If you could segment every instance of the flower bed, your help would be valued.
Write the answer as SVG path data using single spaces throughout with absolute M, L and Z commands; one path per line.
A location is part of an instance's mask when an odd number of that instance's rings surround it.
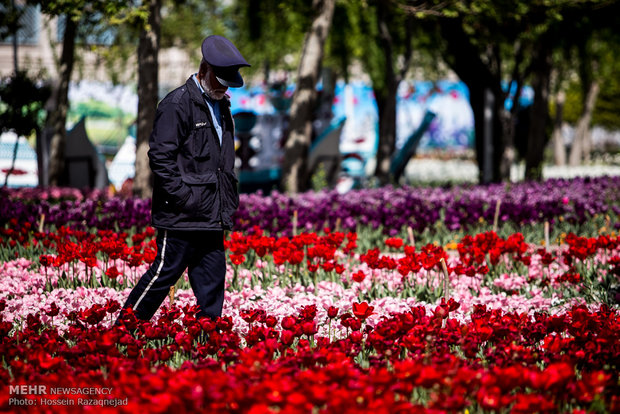
M 0 307 L 2 409 L 49 412 L 78 411 L 89 407 L 100 411 L 209 412 L 465 412 L 614 412 L 620 410 L 620 295 L 620 246 L 616 235 L 618 199 L 609 190 L 613 179 L 563 181 L 523 190 L 525 194 L 547 188 L 547 202 L 533 203 L 542 213 L 523 220 L 509 213 L 509 199 L 522 190 L 490 187 L 486 196 L 499 190 L 507 215 L 499 232 L 487 231 L 496 205 L 491 197 L 482 208 L 471 194 L 484 193 L 484 188 L 439 190 L 370 190 L 339 199 L 332 193 L 306 194 L 292 200 L 281 195 L 243 197 L 243 206 L 254 202 L 263 214 L 245 218 L 243 207 L 237 217 L 240 230 L 229 234 L 225 243 L 229 260 L 224 316 L 217 321 L 196 318 L 195 301 L 185 275 L 150 323 L 139 323 L 130 312 L 120 326 L 112 325 L 131 287 L 155 257 L 154 230 L 144 222 L 148 203 L 57 189 L 47 206 L 24 192 L 3 193 L 15 214 L 2 204 Z M 383 231 L 398 224 L 387 219 L 404 211 L 420 211 L 433 192 L 445 198 L 431 233 L 405 220 L 397 232 Z M 509 225 L 543 220 L 557 225 L 548 245 L 537 243 L 542 237 L 509 231 Z M 446 213 L 455 194 L 461 194 L 462 211 L 485 213 L 484 223 L 458 217 L 459 229 L 450 232 Z M 374 223 L 359 224 L 382 199 L 386 209 L 373 232 Z M 360 219 L 350 228 L 342 215 L 320 216 L 335 211 Z M 562 201 L 568 191 L 574 192 L 566 203 Z M 527 204 L 531 197 L 523 195 L 520 203 Z M 582 231 L 599 219 L 589 232 Z
M 294 198 L 276 193 L 267 198 L 259 194 L 245 196 L 237 215 L 237 229 L 246 231 L 257 225 L 266 231 L 291 234 L 294 226 L 293 213 L 297 211 L 297 227 L 310 231 L 326 227 L 335 228 L 337 223 L 346 231 L 355 231 L 359 226 L 383 229 L 385 233 L 394 236 L 409 227 L 418 232 L 433 228 L 439 223 L 451 231 L 474 227 L 482 221 L 489 223 L 493 222 L 498 201 L 501 207 L 498 219 L 500 223 L 508 222 L 517 227 L 547 221 L 552 224 L 565 221 L 573 225 L 585 223 L 597 214 L 620 214 L 620 193 L 620 177 L 602 177 L 566 180 L 560 179 L 536 183 L 500 184 L 485 186 L 465 186 L 446 189 L 434 188 L 387 187 L 354 191 L 341 195 L 336 192 L 306 193 Z
M 448 188 L 384 188 L 357 190 L 341 195 L 334 191 L 310 192 L 293 197 L 275 192 L 267 196 L 260 194 L 242 194 L 239 209 L 235 216 L 235 229 L 246 233 L 256 226 L 270 234 L 291 235 L 295 227 L 300 231 L 320 231 L 325 227 L 347 231 L 359 231 L 364 228 L 379 229 L 391 236 L 404 235 L 409 226 L 417 233 L 442 227 L 452 232 L 467 229 L 478 231 L 477 227 L 481 222 L 486 227 L 494 221 L 498 202 L 500 206 L 498 222 L 500 228 L 505 224 L 509 225 L 508 234 L 517 231 L 525 225 L 548 222 L 562 232 L 563 225 L 570 229 L 599 218 L 609 226 L 611 220 L 617 231 L 620 226 L 616 218 L 620 211 L 620 176 L 594 178 L 554 179 L 541 183 L 531 182 L 482 186 L 467 186 Z M 127 231 L 133 228 L 144 228 L 150 221 L 150 201 L 130 198 L 110 197 L 104 193 L 62 189 L 45 190 L 35 189 L 12 190 L 0 189 L 0 224 L 8 223 L 12 219 L 20 223 L 30 223 L 33 227 L 42 222 L 56 227 L 67 226 L 83 230 L 95 228 Z

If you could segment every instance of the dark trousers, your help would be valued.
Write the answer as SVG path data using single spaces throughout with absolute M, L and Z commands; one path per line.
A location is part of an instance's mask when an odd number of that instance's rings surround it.
M 144 320 L 150 320 L 168 294 L 171 286 L 175 284 L 187 268 L 190 283 L 200 308 L 199 317 L 204 316 L 215 319 L 221 315 L 224 297 L 226 265 L 222 231 L 182 231 L 158 230 L 157 239 L 158 252 L 154 261 L 138 282 L 131 292 L 122 310 L 132 306 L 137 318 Z M 122 311 L 119 320 L 124 315 Z

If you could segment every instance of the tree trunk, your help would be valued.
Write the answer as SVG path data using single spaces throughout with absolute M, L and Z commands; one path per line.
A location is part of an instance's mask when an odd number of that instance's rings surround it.
M 552 136 L 552 139 L 554 151 L 554 164 L 557 166 L 562 166 L 566 165 L 566 151 L 562 134 L 563 118 L 563 112 L 565 100 L 565 95 L 564 91 L 559 91 L 556 96 L 555 103 L 556 111 L 554 123 L 554 128 Z
M 20 140 L 21 137 L 17 134 L 16 141 L 13 148 L 11 165 L 7 172 L 6 171 L 5 180 L 3 186 L 3 187 L 7 187 L 8 186 L 8 182 L 10 175 L 14 172 Z
M 441 24 L 442 34 L 446 41 L 448 54 L 446 59 L 450 67 L 467 86 L 469 90 L 470 102 L 474 117 L 475 146 L 477 163 L 479 168 L 479 179 L 480 183 L 498 182 L 502 180 L 501 169 L 502 159 L 504 152 L 504 140 L 501 112 L 503 108 L 503 93 L 501 87 L 500 80 L 481 59 L 478 50 L 471 43 L 468 36 L 464 31 L 459 21 L 447 20 Z M 493 97 L 494 104 L 490 109 L 492 118 L 490 143 L 492 147 L 492 152 L 488 161 L 489 153 L 484 145 L 485 105 L 485 94 L 490 90 Z M 484 166 L 490 164 L 490 170 L 485 173 Z
M 19 68 L 18 65 L 18 38 L 19 20 L 19 16 L 15 20 L 15 24 L 11 27 L 11 31 L 13 35 L 12 41 L 13 51 L 13 62 L 14 72 L 17 77 Z M 11 0 L 11 12 L 14 13 L 16 12 L 15 0 Z M 18 14 L 21 15 L 21 13 Z
M 516 117 L 515 112 L 503 110 L 500 113 L 502 125 L 502 129 L 504 134 L 504 149 L 500 165 L 500 176 L 502 180 L 509 179 L 510 177 L 511 169 L 517 157 L 517 155 L 514 143 L 516 126 Z M 518 99 L 515 97 L 513 105 L 518 105 Z
M 396 95 L 398 83 L 392 75 L 392 79 L 388 81 L 388 85 L 385 91 L 374 90 L 378 108 L 379 124 L 379 140 L 376 158 L 377 161 L 375 171 L 375 175 L 381 185 L 385 185 L 389 183 L 390 177 L 390 168 L 392 156 L 394 154 L 396 141 Z
M 16 81 L 19 74 L 18 59 L 18 18 L 15 19 L 15 24 L 10 27 L 11 32 L 13 37 L 12 39 L 13 55 L 13 65 L 15 81 Z M 8 185 L 9 176 L 14 172 L 15 166 L 19 144 L 19 134 L 17 134 L 17 138 L 14 145 L 11 166 L 7 172 L 5 176 L 4 187 L 7 187 Z M 11 0 L 11 12 L 15 12 L 16 9 L 15 4 L 15 0 Z
M 531 108 L 530 119 L 531 119 L 528 137 L 526 156 L 525 177 L 526 180 L 538 180 L 542 179 L 542 164 L 544 156 L 544 150 L 548 142 L 549 137 L 546 131 L 549 117 L 549 98 L 551 71 L 551 51 L 547 41 L 543 39 L 534 58 L 532 87 L 534 92 L 534 100 Z
M 376 157 L 375 175 L 379 181 L 380 185 L 385 185 L 389 183 L 390 177 L 390 167 L 392 156 L 395 150 L 396 138 L 396 96 L 397 90 L 400 80 L 395 70 L 394 63 L 393 41 L 386 20 L 387 11 L 384 4 L 378 0 L 376 9 L 377 13 L 377 17 L 379 44 L 383 52 L 385 67 L 383 73 L 385 77 L 384 82 L 373 82 L 373 88 L 378 108 L 379 122 L 379 128 L 378 147 Z M 381 89 L 377 88 L 377 84 L 381 85 Z
M 158 55 L 160 39 L 161 15 L 161 0 L 149 0 L 149 16 L 148 20 L 149 28 L 142 30 L 138 48 L 138 104 L 135 173 L 133 188 L 133 193 L 140 198 L 150 198 L 152 193 L 152 173 L 149 166 L 148 152 L 149 148 L 149 138 L 153 128 L 158 100 Z
M 282 167 L 282 186 L 287 193 L 295 193 L 306 190 L 308 170 L 307 159 L 312 133 L 312 121 L 317 95 L 316 88 L 321 68 L 325 42 L 331 27 L 331 22 L 335 6 L 335 0 L 321 0 L 320 5 L 320 10 L 313 22 L 310 31 L 307 33 L 299 65 L 296 89 L 292 101 L 290 113 L 290 132 L 284 147 L 284 159 Z
M 592 143 L 592 139 L 591 130 L 588 126 L 588 128 L 586 128 L 582 142 L 583 163 L 587 165 L 591 162 Z
M 490 108 L 492 112 L 492 122 L 491 126 L 492 134 L 490 138 L 492 143 L 493 151 L 490 155 L 491 159 L 490 163 L 491 167 L 491 173 L 488 182 L 500 182 L 509 177 L 510 170 L 503 171 L 502 165 L 505 161 L 506 149 L 505 135 L 503 127 L 503 119 L 502 115 L 504 111 L 504 95 L 498 82 L 494 88 L 489 89 L 494 98 L 494 105 Z M 509 174 L 506 177 L 505 173 Z
M 74 63 L 75 38 L 78 24 L 68 17 L 65 20 L 65 31 L 63 37 L 63 48 L 61 56 L 59 72 L 59 81 L 55 93 L 56 97 L 55 100 L 56 106 L 48 116 L 48 124 L 52 131 L 52 137 L 50 147 L 49 185 L 53 186 L 59 186 L 67 183 L 67 179 L 65 169 L 66 124 L 67 115 L 69 106 L 68 97 L 68 90 Z
M 587 95 L 584 104 L 583 112 L 578 121 L 572 146 L 569 157 L 569 165 L 574 166 L 578 165 L 583 161 L 589 161 L 591 146 L 589 130 L 593 112 L 600 88 L 597 81 L 592 81 L 588 89 Z
M 516 133 L 516 129 L 520 107 L 520 97 L 523 85 L 523 73 L 520 72 L 520 68 L 524 55 L 524 50 L 519 41 L 515 46 L 513 74 L 511 75 L 512 80 L 509 84 L 508 94 L 512 88 L 512 84 L 516 85 L 516 89 L 512 98 L 512 107 L 508 110 L 503 109 L 500 111 L 502 124 L 504 150 L 500 164 L 500 175 L 503 180 L 510 180 L 512 167 L 517 157 L 517 152 L 515 144 Z
M 479 172 L 478 177 L 479 183 L 484 183 L 484 168 L 485 162 L 484 133 L 485 91 L 484 85 L 480 82 L 476 80 L 469 79 L 468 81 L 463 80 L 469 90 L 469 98 L 474 120 L 474 144 L 476 160 Z

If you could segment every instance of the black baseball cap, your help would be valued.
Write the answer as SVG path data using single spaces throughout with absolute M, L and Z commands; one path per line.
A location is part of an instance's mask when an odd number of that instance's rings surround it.
M 241 67 L 247 67 L 251 66 L 243 57 L 237 48 L 227 39 L 221 36 L 215 35 L 211 35 L 204 39 L 201 47 L 203 59 L 210 64 L 218 81 L 225 86 L 234 88 L 243 86 L 244 82 L 238 70 Z

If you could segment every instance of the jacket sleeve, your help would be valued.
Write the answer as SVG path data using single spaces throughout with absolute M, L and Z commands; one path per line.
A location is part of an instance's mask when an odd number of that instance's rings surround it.
M 150 148 L 148 153 L 151 169 L 163 191 L 170 196 L 170 200 L 179 208 L 183 208 L 188 202 L 192 193 L 190 187 L 183 183 L 177 161 L 177 157 L 184 137 L 188 134 L 185 117 L 179 105 L 172 102 L 161 102 L 157 110 L 153 129 L 150 139 Z

